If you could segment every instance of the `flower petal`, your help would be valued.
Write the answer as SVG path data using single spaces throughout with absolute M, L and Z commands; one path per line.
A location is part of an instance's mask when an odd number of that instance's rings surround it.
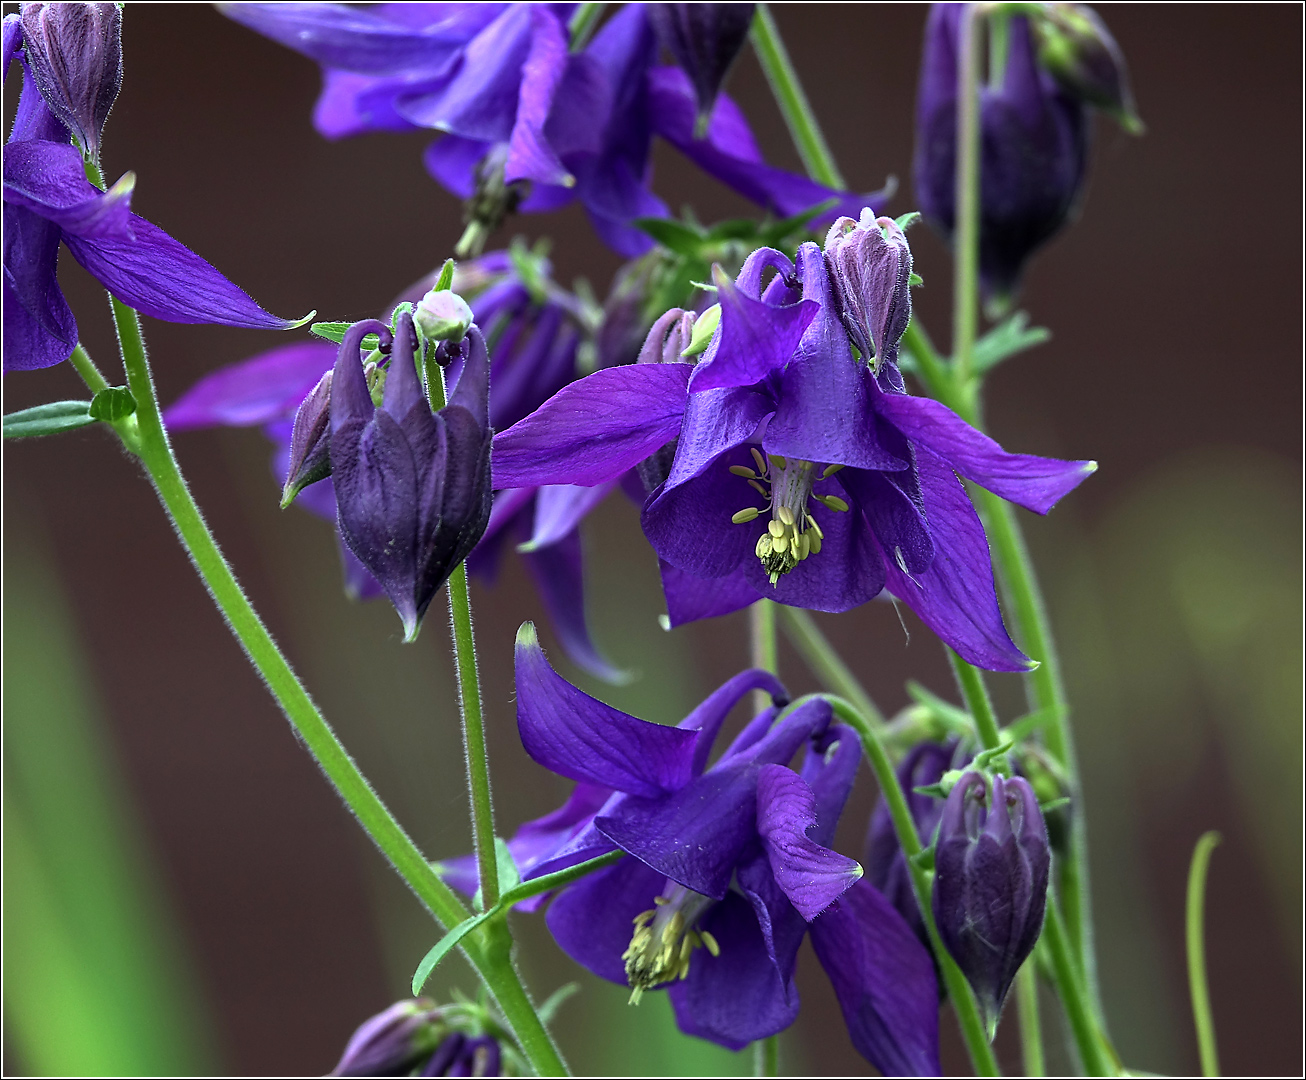
M 531 47 L 523 65 L 516 118 L 509 140 L 509 149 L 504 172 L 505 181 L 529 180 L 547 184 L 570 186 L 575 181 L 546 137 L 544 129 L 568 66 L 568 46 L 565 33 L 555 14 L 546 7 L 531 5 Z
M 865 517 L 881 547 L 900 568 L 911 574 L 924 573 L 934 559 L 934 546 L 923 510 L 892 480 L 901 475 L 916 481 L 912 473 L 896 474 L 871 470 L 845 469 L 838 474 L 837 480 L 852 497 Z
M 694 773 L 700 775 L 705 767 L 714 742 L 727 715 L 744 696 L 754 690 L 763 690 L 770 694 L 774 704 L 781 707 L 789 702 L 788 692 L 775 675 L 762 669 L 752 668 L 734 676 L 711 694 L 677 726 L 682 729 L 700 731 L 700 738 L 695 752 Z
M 861 740 L 853 729 L 845 725 L 831 725 L 817 743 L 809 747 L 800 774 L 815 798 L 815 823 L 808 827 L 807 834 L 815 843 L 827 846 L 833 842 L 836 826 L 849 796 L 862 755 Z
M 946 462 L 918 444 L 917 462 L 925 511 L 936 553 L 927 571 L 912 576 L 901 569 L 891 553 L 885 553 L 886 587 L 905 603 L 942 639 L 971 664 L 993 671 L 1028 671 L 1032 663 L 1012 642 L 1004 626 L 996 595 L 988 545 L 983 528 L 963 487 Z
M 836 993 L 854 1046 L 877 1069 L 887 1076 L 940 1076 L 941 1070 L 938 1053 L 938 994 L 932 959 L 903 919 L 877 890 L 864 880 L 858 882 L 811 924 L 812 943 Z
M 530 416 L 495 437 L 492 464 L 495 488 L 539 486 L 549 484 L 579 484 L 587 487 L 616 478 L 675 437 L 680 428 L 691 366 L 687 364 L 649 364 L 599 370 L 563 388 Z
M 526 751 L 538 763 L 563 776 L 645 796 L 664 796 L 689 782 L 698 733 L 639 720 L 585 694 L 557 674 L 545 658 L 532 625 L 526 622 L 518 634 L 516 649 L 516 687 L 518 699 L 518 728 Z
M 27 140 L 6 144 L 3 156 L 5 203 L 26 208 L 53 222 L 66 232 L 90 238 L 107 237 L 130 240 L 132 234 L 130 204 L 135 178 L 129 173 L 106 193 L 87 181 L 80 152 L 66 142 Z
M 1068 461 L 1006 452 L 993 440 L 974 428 L 941 403 L 928 398 L 896 394 L 880 394 L 875 407 L 910 439 L 930 449 L 968 479 L 1010 501 L 1038 513 L 1047 513 L 1060 498 L 1076 487 L 1098 467 L 1094 461 Z
M 775 401 L 769 393 L 754 389 L 730 387 L 689 394 L 677 443 L 675 456 L 667 482 L 668 488 L 673 488 L 700 474 L 722 453 L 752 439 L 761 423 L 775 411 Z
M 816 843 L 807 836 L 807 829 L 816 823 L 816 800 L 811 790 L 798 774 L 781 765 L 764 765 L 758 777 L 757 796 L 757 827 L 777 882 L 796 909 L 809 922 L 828 907 L 862 875 L 862 869 L 856 861 Z
M 77 324 L 58 283 L 56 272 L 60 231 L 56 225 L 31 211 L 6 203 L 3 208 L 4 262 L 3 319 L 3 367 L 4 371 L 41 369 L 60 363 L 69 357 L 78 340 Z
M 716 578 L 699 578 L 659 558 L 659 566 L 669 622 L 673 628 L 695 620 L 723 615 L 751 605 L 761 597 L 739 573 Z
M 729 472 L 730 466 L 751 466 L 754 460 L 741 446 L 720 456 L 699 475 L 675 487 L 668 482 L 646 502 L 641 514 L 641 523 L 646 536 L 661 559 L 697 577 L 717 578 L 736 572 L 746 560 L 754 560 L 753 549 L 764 522 L 760 517 L 751 524 L 737 524 L 732 521 L 733 513 L 761 501 L 761 497 L 748 487 L 744 479 Z
M 584 517 L 612 492 L 616 485 L 616 481 L 585 487 L 574 485 L 547 485 L 538 489 L 531 539 L 518 550 L 534 551 L 555 543 L 575 531 Z
M 300 404 L 334 362 L 336 350 L 330 343 L 311 341 L 278 347 L 239 363 L 221 368 L 205 376 L 164 412 L 164 419 L 170 429 L 176 431 L 215 426 L 254 426 L 292 417 Z

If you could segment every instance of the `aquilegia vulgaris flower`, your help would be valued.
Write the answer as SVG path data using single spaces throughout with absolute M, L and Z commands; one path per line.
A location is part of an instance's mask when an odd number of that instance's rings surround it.
M 569 802 L 555 814 L 524 826 L 508 846 L 527 879 L 619 849 L 628 856 L 558 892 L 545 918 L 561 949 L 595 974 L 632 988 L 632 1001 L 651 989 L 667 988 L 681 1030 L 735 1049 L 784 1029 L 798 1016 L 798 998 L 793 979 L 797 952 L 807 932 L 839 998 L 855 1047 L 885 1074 L 937 1074 L 937 990 L 930 956 L 889 901 L 863 880 L 857 862 L 828 849 L 860 760 L 862 747 L 853 729 L 831 723 L 830 707 L 818 698 L 784 709 L 788 696 L 772 674 L 745 670 L 720 687 L 675 728 L 631 717 L 581 692 L 552 670 L 531 627 L 526 623 L 517 637 L 516 674 L 519 731 L 527 752 L 540 764 L 579 783 Z M 717 734 L 731 708 L 755 688 L 771 693 L 774 704 L 760 713 L 710 766 L 709 759 Z M 447 879 L 470 892 L 475 888 L 475 866 L 466 858 L 445 865 Z M 803 748 L 806 756 L 798 772 L 787 764 Z
M 842 218 L 831 227 L 824 254 L 813 242 L 801 245 L 796 262 L 767 247 L 750 254 L 734 283 L 716 271 L 721 321 L 700 363 L 644 363 L 599 371 L 565 388 L 527 419 L 495 437 L 495 487 L 567 483 L 592 486 L 613 480 L 673 444 L 671 468 L 643 505 L 642 527 L 659 557 L 671 624 L 735 611 L 763 597 L 794 606 L 836 612 L 858 606 L 887 588 L 970 663 L 993 670 L 1026 670 L 1030 663 L 1009 639 L 999 611 L 984 530 L 956 473 L 1036 513 L 1044 513 L 1097 466 L 1007 452 L 938 401 L 907 394 L 896 361 L 897 346 L 910 317 L 910 254 L 898 223 L 865 210 L 860 221 Z
M 105 193 L 87 181 L 81 154 L 69 141 L 72 133 L 93 152 L 98 148 L 99 127 L 108 111 L 100 78 L 67 69 L 77 57 L 103 68 L 104 55 L 119 47 L 116 42 L 99 42 L 100 49 L 67 50 L 56 63 L 50 60 L 61 43 L 48 36 L 79 27 L 65 12 L 34 20 L 25 13 L 4 17 L 0 71 L 7 71 L 15 58 L 22 64 L 23 86 L 14 125 L 3 151 L 4 219 L 4 371 L 49 368 L 67 359 L 78 342 L 77 325 L 56 276 L 59 245 L 65 243 L 75 259 L 116 297 L 144 314 L 176 323 L 213 323 L 252 328 L 285 329 L 298 324 L 269 314 L 205 260 L 129 209 L 135 176 L 129 172 Z M 25 36 L 33 27 L 43 30 L 40 62 L 56 73 L 40 85 L 22 49 Z M 96 83 L 75 101 L 67 96 L 86 81 Z M 109 18 L 103 25 L 115 31 L 120 22 Z

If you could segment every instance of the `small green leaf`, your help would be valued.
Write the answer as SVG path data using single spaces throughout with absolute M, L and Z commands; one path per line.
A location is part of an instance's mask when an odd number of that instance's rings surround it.
M 414 997 L 419 996 L 423 986 L 436 966 L 468 933 L 498 911 L 498 907 L 465 920 L 446 933 L 427 953 L 418 965 L 412 980 L 412 993 Z
M 719 303 L 713 305 L 697 318 L 692 331 L 690 343 L 680 356 L 684 357 L 697 356 L 706 350 L 710 341 L 720 322 L 721 308 Z
M 706 239 L 702 232 L 683 222 L 668 218 L 637 218 L 631 223 L 651 237 L 658 243 L 672 251 L 685 256 L 694 257 L 698 255 Z
M 1051 722 L 1056 717 L 1056 709 L 1047 708 L 1034 711 L 1019 718 L 1004 728 L 1002 734 L 1003 738 L 1018 742 L 1022 741 Z
M 920 212 L 910 212 L 895 219 L 897 225 L 904 232 L 922 218 Z
M 433 286 L 433 291 L 440 291 L 451 290 L 455 266 L 454 259 L 448 258 L 445 262 L 442 267 L 440 274 Z
M 914 287 L 918 287 L 923 286 L 924 283 L 922 278 L 917 274 L 912 271 L 909 275 L 909 286 Z
M 1045 815 L 1050 812 L 1059 808 L 1071 804 L 1071 799 L 1067 796 L 1063 796 L 1052 800 L 1046 803 L 1040 804 L 1040 808 Z
M 1018 311 L 996 326 L 974 344 L 973 365 L 976 374 L 984 374 L 1009 357 L 1050 340 L 1051 332 L 1044 327 L 1028 327 L 1029 316 L 1025 311 Z
M 317 322 L 310 327 L 310 332 L 314 335 L 337 344 L 341 343 L 346 332 L 352 324 L 348 322 Z M 376 350 L 379 344 L 379 337 L 375 334 L 367 334 L 361 343 L 364 350 Z
M 1006 754 L 1016 745 L 1012 742 L 1008 741 L 996 747 L 982 751 L 976 755 L 970 767 L 976 769 L 987 769 L 993 760 Z
M 129 389 L 123 385 L 122 387 L 110 387 L 96 393 L 90 405 L 89 414 L 92 419 L 113 423 L 130 415 L 136 411 L 136 402 Z
M 91 401 L 66 400 L 37 406 L 6 415 L 3 419 L 3 438 L 8 439 L 52 435 L 90 425 L 97 420 L 90 415 Z
M 760 231 L 760 237 L 770 242 L 773 247 L 780 241 L 797 233 L 811 231 L 806 228 L 813 219 L 825 213 L 837 205 L 839 201 L 838 197 L 833 196 L 797 214 L 764 226 Z

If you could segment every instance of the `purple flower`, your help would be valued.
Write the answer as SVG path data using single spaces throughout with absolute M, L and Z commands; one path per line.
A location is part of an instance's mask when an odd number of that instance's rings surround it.
M 427 998 L 398 1002 L 362 1024 L 351 1038 L 339 1062 L 329 1075 L 339 1077 L 402 1076 L 500 1076 L 502 1067 L 502 1051 L 498 1040 L 491 1035 L 452 1029 L 450 1023 L 464 1020 L 457 1008 L 441 1009 Z
M 940 403 L 907 394 L 893 357 L 908 310 L 901 233 L 889 218 L 876 221 L 887 242 L 857 247 L 868 257 L 888 264 L 854 276 L 839 268 L 848 223 L 837 223 L 826 246 L 835 249 L 838 288 L 847 296 L 866 289 L 857 306 L 839 299 L 820 248 L 804 243 L 795 264 L 773 248 L 754 251 L 733 283 L 716 271 L 722 317 L 701 363 L 641 364 L 599 371 L 565 388 L 527 419 L 496 436 L 493 466 L 496 487 L 551 483 L 604 484 L 674 442 L 674 460 L 665 481 L 644 503 L 641 523 L 659 557 L 672 625 L 739 609 L 762 597 L 815 610 L 844 611 L 888 589 L 969 662 L 993 670 L 1026 670 L 1030 662 L 1012 643 L 1001 620 L 984 531 L 956 472 L 1024 507 L 1043 514 L 1096 466 L 1008 453 Z M 873 316 L 866 331 L 877 354 L 868 365 L 854 359 L 844 319 L 860 327 L 860 312 Z
M 354 324 L 344 335 L 334 368 L 330 388 L 330 459 L 340 533 L 346 545 L 383 587 L 404 623 L 406 641 L 414 641 L 422 618 L 437 590 L 482 537 L 490 517 L 489 455 L 492 431 L 489 419 L 489 360 L 483 336 L 474 326 L 462 344 L 464 362 L 446 406 L 432 413 L 414 360 L 419 344 L 410 313 L 399 314 L 393 336 L 388 326 L 374 319 Z M 381 408 L 373 404 L 359 348 L 367 333 L 377 333 L 391 351 Z
M 147 315 L 172 322 L 211 323 L 257 328 L 285 329 L 298 324 L 271 316 L 213 266 L 129 209 L 135 177 L 129 172 L 105 193 L 86 180 L 81 154 L 69 142 L 69 133 L 48 106 L 27 59 L 18 54 L 26 27 L 15 14 L 4 19 L 2 71 L 16 58 L 23 66 L 24 81 L 14 126 L 3 152 L 4 214 L 4 371 L 46 368 L 67 359 L 78 341 L 77 325 L 56 277 L 59 244 L 64 242 L 76 260 L 117 298 Z M 78 84 L 79 73 L 60 67 L 61 87 Z
M 1072 3 L 1043 4 L 1034 25 L 1037 38 L 1040 64 L 1053 76 L 1066 92 L 1112 115 L 1125 130 L 1133 134 L 1142 134 L 1144 126 L 1136 111 L 1123 52 L 1100 17 L 1088 5 Z
M 935 855 L 933 913 L 941 939 L 974 990 L 991 1033 L 996 1026 L 1005 996 L 1018 970 L 1037 942 L 1043 924 L 1050 859 L 1047 832 L 1036 796 L 1025 779 L 996 776 L 986 783 L 984 774 L 968 770 L 952 788 L 943 806 Z
M 571 800 L 557 813 L 523 827 L 508 845 L 527 879 L 619 849 L 629 856 L 559 891 L 547 912 L 547 924 L 563 951 L 597 975 L 632 988 L 632 1002 L 651 989 L 667 988 L 681 1031 L 736 1049 L 787 1027 L 796 1018 L 795 956 L 807 931 L 837 991 L 856 1048 L 886 1074 L 937 1074 L 937 991 L 930 957 L 892 906 L 860 878 L 860 866 L 828 848 L 862 754 L 855 731 L 831 723 L 829 706 L 816 698 L 781 711 L 787 695 L 772 674 L 746 670 L 720 687 L 675 728 L 641 721 L 587 696 L 558 675 L 547 662 L 529 623 L 518 634 L 516 666 L 519 729 L 526 751 L 542 766 L 579 782 Z M 753 689 L 769 690 L 775 704 L 757 715 L 709 768 L 709 754 L 728 712 Z M 450 876 L 462 889 L 475 888 L 475 870 L 462 862 Z M 787 764 L 804 747 L 806 759 L 798 772 Z
M 987 295 L 1000 302 L 1017 288 L 1026 259 L 1057 232 L 1072 213 L 1084 181 L 1089 135 L 1085 106 L 1062 90 L 1052 76 L 1038 66 L 1027 18 L 1018 16 L 1010 18 L 1008 53 L 1001 86 L 980 88 L 980 124 L 981 130 L 979 259 L 982 283 Z M 916 198 L 927 219 L 951 239 L 954 224 L 958 31 L 968 4 L 935 4 L 929 13 L 918 94 L 916 144 L 913 170 Z
M 656 31 L 661 44 L 669 51 L 693 84 L 697 103 L 696 136 L 705 132 L 716 99 L 730 69 L 746 41 L 753 20 L 755 3 L 655 3 L 647 5 L 647 16 Z
M 232 4 L 222 8 L 232 18 L 320 62 L 325 83 L 313 117 L 318 130 L 331 139 L 377 130 L 433 129 L 447 133 L 424 156 L 428 172 L 447 189 L 472 202 L 473 211 L 492 225 L 513 207 L 524 212 L 553 211 L 579 197 L 602 240 L 623 256 L 639 255 L 653 243 L 630 223 L 638 217 L 666 217 L 667 207 L 650 189 L 652 137 L 661 135 L 715 177 L 782 217 L 800 212 L 836 196 L 841 202 L 823 220 L 866 201 L 766 165 L 739 108 L 720 94 L 703 137 L 696 137 L 699 100 L 688 76 L 676 67 L 657 67 L 657 41 L 643 5 L 627 5 L 608 20 L 581 52 L 569 52 L 567 29 L 552 6 L 521 4 L 382 4 L 364 11 L 335 4 Z

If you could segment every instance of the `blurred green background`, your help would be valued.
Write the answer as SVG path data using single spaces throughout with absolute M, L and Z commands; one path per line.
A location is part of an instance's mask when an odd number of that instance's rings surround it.
M 1082 219 L 1035 261 L 1022 303 L 1055 339 L 998 372 L 990 389 L 991 430 L 1012 450 L 1098 458 L 1102 470 L 1045 520 L 1024 516 L 1061 645 L 1084 767 L 1103 991 L 1112 1032 L 1130 1067 L 1180 1075 L 1197 1067 L 1183 964 L 1182 890 L 1193 843 L 1209 827 L 1222 831 L 1208 890 L 1209 965 L 1222 1060 L 1227 1073 L 1295 1073 L 1301 1060 L 1301 692 L 1300 11 L 1286 7 L 1110 7 L 1103 11 L 1130 59 L 1148 136 L 1135 142 L 1101 125 Z M 330 1069 L 353 1026 L 399 996 L 434 933 L 330 792 L 233 644 L 134 466 L 99 432 L 4 447 L 4 1066 L 11 1073 L 305 1073 Z M 137 209 L 207 256 L 272 310 L 361 318 L 442 259 L 459 233 L 458 206 L 421 173 L 422 135 L 324 143 L 308 126 L 316 69 L 201 7 L 148 5 L 126 11 L 126 81 L 107 134 L 107 171 L 138 170 Z M 230 559 L 327 714 L 399 817 L 433 857 L 469 847 L 452 675 L 440 604 L 415 647 L 401 646 L 397 617 L 384 605 L 345 601 L 330 528 L 300 511 L 279 512 L 260 434 L 228 431 L 180 436 L 180 459 Z M 778 18 L 844 170 L 863 191 L 899 174 L 894 214 L 910 209 L 911 114 L 923 8 L 888 5 L 779 7 Z M 631 505 L 616 495 L 586 524 L 591 615 L 603 649 L 642 677 L 617 690 L 576 679 L 620 708 L 667 722 L 747 661 L 742 615 L 662 633 L 656 568 Z M 571 980 L 582 988 L 559 1014 L 558 1035 L 577 1069 L 592 1073 L 738 1075 L 752 1060 L 679 1036 L 659 994 L 630 1009 L 624 992 L 577 971 L 554 949 L 539 917 L 516 916 L 523 973 L 540 997 Z M 493 589 L 474 588 L 499 821 L 504 832 L 558 804 L 568 785 L 527 760 L 513 731 L 510 646 L 521 619 L 547 620 L 519 564 L 509 557 Z M 938 642 L 908 616 L 909 642 L 885 603 L 820 621 L 886 711 L 904 705 L 907 677 L 955 697 Z M 149 323 L 147 329 L 165 402 L 209 370 L 280 342 L 274 335 Z M 803 1016 L 782 1042 L 788 1071 L 863 1072 L 814 958 L 802 955 Z M 573 212 L 515 221 L 513 232 L 554 236 L 558 277 L 587 276 L 602 291 L 616 263 Z M 708 221 L 747 207 L 661 147 L 657 188 L 674 207 L 690 200 Z M 938 338 L 947 338 L 949 259 L 924 226 L 913 232 L 921 313 Z M 731 81 L 771 161 L 798 168 L 753 59 L 745 55 Z M 92 354 L 110 368 L 112 333 L 102 295 L 66 257 L 60 273 Z M 78 393 L 70 370 L 8 377 L 5 411 Z M 840 849 L 857 854 L 874 792 L 864 775 L 839 835 Z M 469 970 L 456 960 L 439 969 L 430 990 L 473 989 Z M 1017 681 L 999 677 L 994 694 L 1009 719 L 1022 707 Z M 815 685 L 787 648 L 782 672 L 795 692 Z M 966 1061 L 945 1020 L 945 1068 L 962 1071 Z M 999 1054 L 1018 1068 L 1011 1025 L 999 1034 Z

